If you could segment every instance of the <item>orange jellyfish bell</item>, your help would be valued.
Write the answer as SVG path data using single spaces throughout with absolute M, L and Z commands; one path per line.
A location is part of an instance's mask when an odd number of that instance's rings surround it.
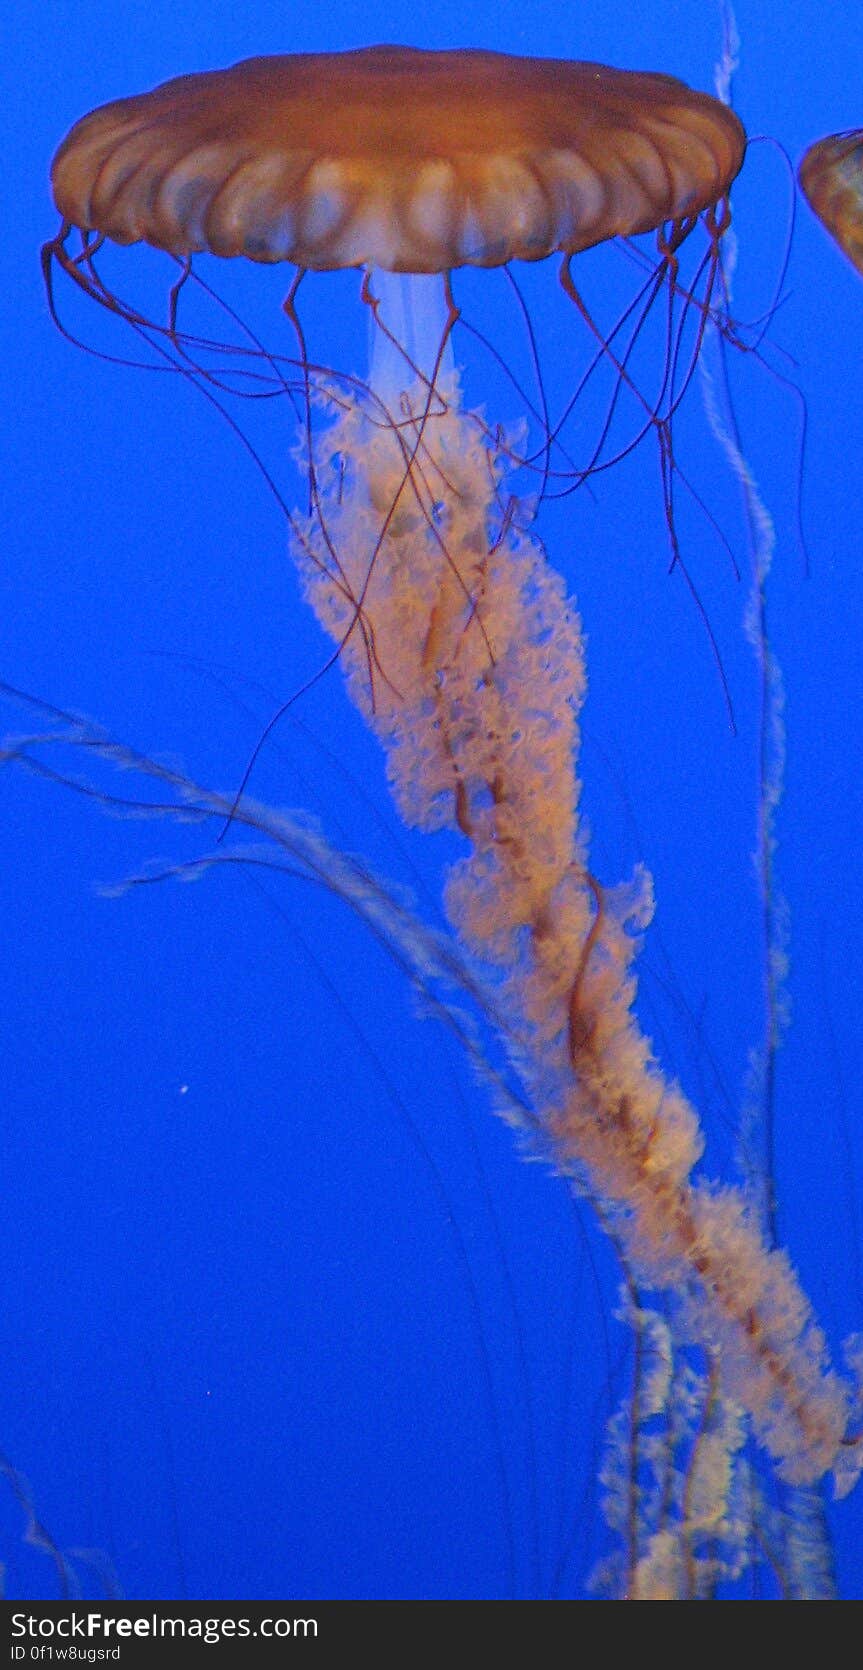
M 799 168 L 800 185 L 813 211 L 856 268 L 863 274 L 863 129 L 855 129 L 826 137 L 810 146 L 804 155 Z
M 127 245 L 141 240 L 182 257 L 201 251 L 316 269 L 375 267 L 396 272 L 433 273 L 464 265 L 491 266 L 583 250 L 604 240 L 688 220 L 719 202 L 742 166 L 744 130 L 730 108 L 666 75 L 615 70 L 598 64 L 518 57 L 482 50 L 429 51 L 385 45 L 355 51 L 252 58 L 225 70 L 181 76 L 142 95 L 107 104 L 77 122 L 55 156 L 52 172 L 54 199 L 66 221 Z

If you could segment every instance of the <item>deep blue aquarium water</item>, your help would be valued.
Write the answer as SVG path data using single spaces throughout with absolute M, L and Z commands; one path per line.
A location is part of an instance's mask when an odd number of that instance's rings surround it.
M 60 1595 L 62 1565 L 85 1594 L 174 1599 L 586 1597 L 591 1574 L 614 1547 L 598 1482 L 608 1421 L 632 1382 L 631 1339 L 618 1318 L 620 1273 L 592 1212 L 546 1164 L 526 1164 L 448 1027 L 425 1011 L 389 952 L 334 895 L 289 876 L 223 864 L 189 887 L 172 880 L 106 897 L 104 887 L 188 863 L 212 849 L 212 834 L 161 819 L 110 818 L 66 784 L 0 772 L 0 997 L 5 1215 L 0 1394 L 0 1552 L 8 1597 Z M 118 326 L 67 293 L 63 318 L 106 359 L 78 353 L 50 324 L 37 252 L 55 228 L 47 165 L 70 124 L 93 106 L 186 72 L 269 52 L 331 50 L 390 40 L 425 47 L 467 45 L 666 71 L 711 92 L 724 21 L 711 0 L 570 9 L 544 1 L 415 7 L 256 3 L 229 18 L 191 0 L 152 0 L 127 31 L 105 0 L 57 0 L 17 11 L 1 70 L 5 171 L 0 678 L 229 794 L 276 709 L 303 690 L 256 757 L 250 788 L 260 802 L 311 812 L 336 846 L 357 854 L 439 926 L 441 877 L 457 841 L 407 832 L 389 801 L 381 753 L 345 696 L 330 647 L 301 598 L 277 504 L 236 434 L 184 380 L 114 362 L 146 357 Z M 788 1014 L 776 1060 L 774 1174 L 779 1231 L 835 1353 L 863 1320 L 859 986 L 863 943 L 860 882 L 863 564 L 859 520 L 863 283 L 795 197 L 789 165 L 816 136 L 862 123 L 863 23 L 853 8 L 740 0 L 734 102 L 753 142 L 733 194 L 736 265 L 731 311 L 761 351 L 727 353 L 742 448 L 776 530 L 765 617 L 784 692 L 785 778 L 775 821 L 774 901 L 786 924 Z M 696 1103 L 708 1135 L 705 1174 L 739 1181 L 740 1131 L 759 1127 L 753 1064 L 766 1030 L 762 912 L 754 857 L 760 801 L 758 661 L 747 633 L 753 532 L 695 376 L 675 429 L 677 530 L 683 562 L 672 564 L 654 441 L 542 512 L 541 537 L 582 612 L 590 667 L 581 770 L 595 871 L 611 884 L 646 863 L 658 905 L 639 963 L 639 1017 L 666 1070 Z M 363 374 L 368 330 L 355 273 L 308 279 L 302 296 L 310 357 Z M 550 262 L 519 271 L 555 411 L 565 405 L 585 339 Z M 501 273 L 459 275 L 458 302 L 526 387 L 534 385 L 524 318 Z M 283 313 L 284 271 L 208 261 L 200 271 L 277 354 L 296 351 Z M 290 504 L 302 503 L 297 424 L 284 400 L 239 414 Z M 639 271 L 617 250 L 574 263 L 585 297 L 609 326 L 631 298 Z M 466 402 L 514 424 L 520 405 L 495 356 L 463 332 Z M 863 1598 L 860 1488 L 827 1510 L 840 1597 Z M 150 252 L 127 253 L 109 267 L 131 290 L 164 319 L 171 275 Z M 4 703 L 4 730 L 50 729 L 46 715 Z M 734 1594 L 775 1595 L 774 1574 L 746 1571 Z M 112 785 L 133 800 L 142 785 L 128 772 Z M 225 328 L 200 300 L 200 328 Z M 32 1513 L 49 1537 L 27 1537 Z

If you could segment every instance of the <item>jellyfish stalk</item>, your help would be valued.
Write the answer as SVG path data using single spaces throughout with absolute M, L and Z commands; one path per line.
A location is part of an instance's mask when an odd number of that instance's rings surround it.
M 744 1408 L 784 1478 L 806 1483 L 837 1467 L 847 1484 L 862 1447 L 846 1445 L 850 1394 L 827 1362 L 824 1342 L 785 1254 L 771 1249 L 745 1193 L 693 1178 L 703 1147 L 697 1116 L 678 1086 L 664 1076 L 636 1019 L 634 960 L 652 911 L 651 881 L 644 869 L 614 888 L 594 877 L 579 812 L 579 716 L 587 686 L 584 639 L 577 609 L 508 491 L 505 449 L 492 451 L 483 418 L 462 408 L 451 352 L 452 305 L 443 279 L 370 274 L 365 283 L 374 327 L 369 382 L 373 404 L 349 406 L 317 442 L 318 507 L 293 548 L 310 602 L 337 645 L 349 692 L 386 750 L 389 782 L 404 820 L 425 830 L 456 828 L 468 847 L 447 878 L 445 900 L 450 924 L 496 988 L 508 1021 L 509 1045 L 535 1109 L 537 1140 L 556 1165 L 599 1201 L 636 1281 L 673 1299 L 684 1333 L 714 1353 L 725 1396 Z

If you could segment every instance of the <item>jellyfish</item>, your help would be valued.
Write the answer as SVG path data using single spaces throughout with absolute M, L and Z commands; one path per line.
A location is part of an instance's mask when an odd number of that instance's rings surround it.
M 658 442 L 672 539 L 673 418 L 687 374 L 672 330 L 660 394 L 644 397 L 631 366 L 633 340 L 660 296 L 695 319 L 696 353 L 711 321 L 731 186 L 744 160 L 745 133 L 729 108 L 667 76 L 473 50 L 438 52 L 383 46 L 352 52 L 251 59 L 228 70 L 187 76 L 92 112 L 74 127 L 55 156 L 51 182 L 63 225 L 43 256 L 52 297 L 54 268 L 139 331 L 156 328 L 106 284 L 97 268 L 101 245 L 146 243 L 174 258 L 179 270 L 161 343 L 189 364 L 176 310 L 198 253 L 294 267 L 283 309 L 294 335 L 309 492 L 308 510 L 290 515 L 292 555 L 352 697 L 384 747 L 393 796 L 405 821 L 428 831 L 448 829 L 463 845 L 446 881 L 446 916 L 480 979 L 520 1090 L 517 1117 L 533 1148 L 594 1202 L 631 1283 L 631 1323 L 659 1337 L 659 1326 L 636 1295 L 657 1294 L 680 1349 L 695 1347 L 709 1365 L 693 1438 L 700 1495 L 712 1498 L 711 1538 L 722 1517 L 744 1431 L 751 1429 L 783 1480 L 806 1487 L 830 1472 L 848 1489 L 859 1464 L 851 1386 L 831 1366 L 822 1334 L 791 1267 L 744 1189 L 715 1185 L 699 1170 L 704 1143 L 694 1108 L 662 1067 L 635 1014 L 636 956 L 654 907 L 646 870 L 615 886 L 594 873 L 580 803 L 580 716 L 587 689 L 585 631 L 510 477 L 529 465 L 544 488 L 558 437 L 550 427 L 539 457 L 463 398 L 453 339 L 459 316 L 453 273 L 558 258 L 558 283 L 640 413 L 638 435 Z M 308 273 L 357 268 L 372 339 L 367 378 L 317 366 L 306 352 L 299 293 Z M 658 250 L 629 342 L 596 331 L 575 280 L 573 259 L 596 244 L 653 232 Z M 686 1495 L 673 1548 L 667 1528 L 647 1531 L 628 1558 L 627 1593 L 665 1594 L 692 1580 Z M 700 226 L 708 234 L 698 288 L 680 280 L 680 251 Z
M 863 131 L 853 129 L 818 140 L 808 148 L 799 165 L 799 182 L 812 210 L 858 271 L 863 270 Z

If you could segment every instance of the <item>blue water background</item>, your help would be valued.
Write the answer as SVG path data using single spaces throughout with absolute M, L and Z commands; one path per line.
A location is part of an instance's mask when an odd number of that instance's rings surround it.
M 628 1387 L 627 1337 L 615 1320 L 617 1273 L 589 1215 L 545 1167 L 524 1165 L 444 1029 L 422 1016 L 389 958 L 337 900 L 281 878 L 254 888 L 239 870 L 105 900 L 97 887 L 207 849 L 200 832 L 108 819 L 57 786 L 0 774 L 0 1053 L 4 1219 L 0 1314 L 0 1448 L 89 1594 L 115 1582 L 129 1597 L 578 1596 L 607 1544 L 596 1484 L 605 1421 Z M 40 283 L 37 248 L 54 227 L 47 163 L 68 126 L 91 106 L 178 74 L 264 52 L 332 49 L 390 40 L 431 47 L 473 45 L 667 71 L 709 91 L 721 40 L 720 10 L 708 1 L 571 8 L 540 0 L 452 5 L 266 3 L 223 9 L 182 0 L 121 7 L 102 0 L 27 2 L 7 21 L 2 77 L 4 203 L 0 674 L 221 789 L 235 786 L 267 717 L 325 663 L 329 649 L 301 603 L 277 509 L 235 437 L 188 387 L 82 356 L 52 329 Z M 758 802 L 757 671 L 743 632 L 749 558 L 745 517 L 694 386 L 679 428 L 680 463 L 730 543 L 738 567 L 684 489 L 678 493 L 684 557 L 716 638 L 737 724 L 732 731 L 716 654 L 680 571 L 671 574 L 655 446 L 544 515 L 542 534 L 583 610 L 591 668 L 582 766 L 596 872 L 611 883 L 642 859 L 654 874 L 659 909 L 642 958 L 641 1014 L 663 1060 L 699 1104 L 710 1136 L 707 1172 L 731 1179 L 749 1055 L 765 1030 L 759 904 L 752 863 Z M 791 1021 L 778 1064 L 776 1181 L 781 1232 L 834 1347 L 863 1320 L 856 1220 L 860 1200 L 861 730 L 863 284 L 801 205 L 771 339 L 772 364 L 804 391 L 808 426 L 803 455 L 799 399 L 752 357 L 730 355 L 743 443 L 777 527 L 768 627 L 786 687 L 787 771 L 777 824 L 776 881 L 789 906 Z M 297 704 L 259 760 L 252 787 L 263 801 L 314 810 L 331 838 L 433 902 L 452 843 L 408 836 L 390 808 L 381 759 L 332 672 Z M 751 135 L 772 136 L 796 159 L 811 138 L 863 121 L 863 25 L 858 6 L 741 1 L 736 105 Z M 754 145 L 733 197 L 739 252 L 734 311 L 754 321 L 771 306 L 788 235 L 792 189 L 781 151 Z M 319 357 L 363 371 L 365 327 L 353 274 L 307 283 L 304 314 Z M 0 1478 L 0 1550 L 10 1596 L 59 1593 L 52 1560 L 27 1545 L 21 1502 Z M 553 263 L 521 275 L 557 394 L 580 328 L 561 303 Z M 218 282 L 273 346 L 294 351 L 279 310 L 284 274 L 233 265 Z M 461 293 L 485 331 L 524 369 L 524 333 L 500 275 L 470 276 Z M 842 1595 L 863 1598 L 861 1497 L 831 1512 Z M 282 403 L 264 440 L 294 502 L 294 428 Z M 73 302 L 69 318 L 110 351 L 130 352 L 102 317 Z M 145 262 L 136 281 L 162 314 L 167 273 Z M 467 384 L 489 406 L 503 388 L 478 357 Z M 585 264 L 585 294 L 601 310 L 604 269 Z

